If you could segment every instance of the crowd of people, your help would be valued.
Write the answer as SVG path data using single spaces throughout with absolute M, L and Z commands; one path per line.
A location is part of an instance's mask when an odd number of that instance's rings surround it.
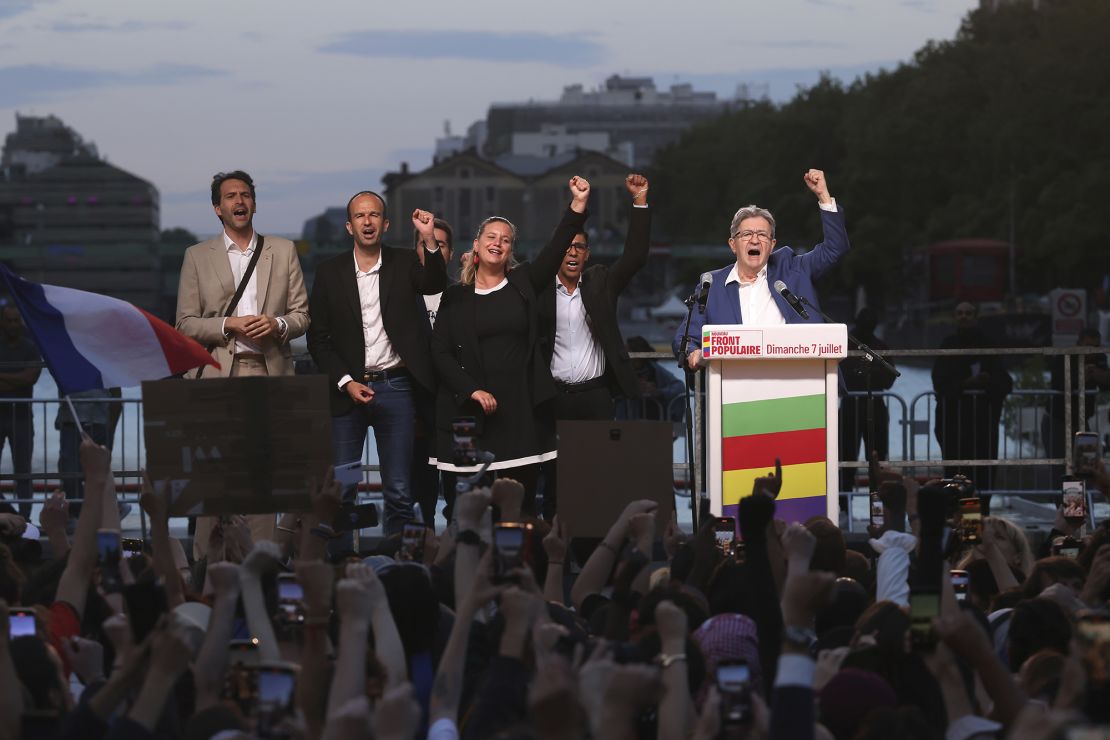
M 169 529 L 167 485 L 145 481 L 140 502 L 152 522 L 148 540 L 119 544 L 116 494 L 108 450 L 87 439 L 79 449 L 87 494 L 72 538 L 66 534 L 66 500 L 59 490 L 41 515 L 42 541 L 26 538 L 29 523 L 9 506 L 0 521 L 0 738 L 613 738 L 1098 738 L 1110 721 L 1110 526 L 1089 531 L 1062 511 L 1045 546 L 1033 548 L 1020 527 L 990 516 L 973 532 L 954 513 L 955 497 L 969 490 L 940 480 L 923 485 L 883 469 L 883 523 L 863 550 L 849 547 L 836 524 L 822 517 L 789 525 L 777 519 L 774 474 L 759 479 L 739 508 L 737 537 L 721 535 L 712 516 L 693 534 L 657 517 L 654 501 L 631 501 L 581 564 L 564 525 L 523 514 L 525 489 L 509 478 L 458 495 L 451 528 L 417 542 L 390 536 L 373 553 L 329 552 L 328 523 L 342 502 L 341 488 L 330 474 L 311 492 L 312 510 L 283 516 L 273 540 L 254 541 L 244 517 L 217 520 L 202 557 L 191 563 Z M 1100 463 L 1093 484 L 1110 484 Z

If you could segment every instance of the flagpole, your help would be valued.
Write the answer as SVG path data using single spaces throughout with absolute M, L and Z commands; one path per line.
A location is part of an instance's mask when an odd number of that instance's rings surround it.
M 82 423 L 77 413 L 69 394 L 65 394 L 64 399 L 68 407 L 83 441 L 92 441 L 90 436 L 84 431 Z

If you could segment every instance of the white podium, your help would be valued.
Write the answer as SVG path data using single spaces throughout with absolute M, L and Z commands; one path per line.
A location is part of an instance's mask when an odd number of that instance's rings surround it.
M 776 456 L 782 462 L 783 484 L 776 504 L 776 519 L 803 522 L 815 515 L 825 515 L 838 522 L 838 361 L 847 355 L 847 330 L 844 324 L 792 324 L 768 326 L 705 325 L 702 334 L 702 353 L 708 364 L 706 411 L 707 479 L 712 514 L 736 517 L 740 499 L 751 494 L 754 479 L 774 470 Z

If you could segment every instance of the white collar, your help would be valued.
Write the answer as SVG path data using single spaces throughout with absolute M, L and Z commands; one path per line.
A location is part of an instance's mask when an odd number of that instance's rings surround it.
M 225 249 L 230 252 L 233 248 L 237 252 L 241 252 L 245 254 L 250 254 L 257 244 L 257 232 L 252 230 L 252 236 L 249 244 L 247 250 L 240 250 L 238 246 L 231 238 L 225 230 L 221 231 L 223 238 Z
M 475 283 L 474 291 L 476 295 L 488 295 L 501 289 L 509 283 L 506 275 L 496 286 L 489 288 L 478 288 Z
M 555 282 L 556 290 L 560 292 L 564 295 L 573 295 L 560 280 L 558 274 L 555 277 Z M 575 292 L 580 292 L 584 278 L 583 274 L 579 279 Z
M 352 251 L 352 256 L 354 263 L 356 278 L 362 276 L 370 275 L 380 271 L 382 263 L 382 256 L 380 253 L 378 259 L 375 263 L 369 270 L 364 272 L 360 270 L 357 258 L 357 252 L 354 248 Z
M 766 279 L 767 267 L 766 265 L 758 272 L 755 280 L 750 283 L 741 283 L 737 265 L 734 265 L 725 282 L 727 284 L 735 282 L 736 283 L 752 285 Z

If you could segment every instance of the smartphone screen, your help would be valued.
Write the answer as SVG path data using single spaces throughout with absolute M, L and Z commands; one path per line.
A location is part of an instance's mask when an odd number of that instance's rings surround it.
M 35 636 L 37 633 L 35 616 L 33 611 L 29 610 L 13 610 L 9 612 L 9 634 L 10 638 L 15 638 L 25 636 Z
M 957 601 L 965 601 L 967 597 L 969 585 L 969 576 L 967 570 L 949 570 L 950 579 L 955 595 Z
M 123 557 L 128 558 L 136 556 L 142 553 L 144 544 L 142 539 L 132 538 L 122 538 L 120 541 Z
M 453 449 L 454 464 L 460 466 L 471 466 L 477 464 L 477 452 L 474 440 L 477 428 L 476 419 L 472 417 L 457 417 L 452 420 Z
M 1085 480 L 1066 480 L 1061 483 L 1062 498 L 1061 513 L 1064 518 L 1073 522 L 1081 522 L 1086 520 L 1087 516 L 1086 493 Z
M 736 526 L 734 517 L 720 517 L 716 519 L 715 530 L 715 536 L 717 547 L 724 555 L 728 556 L 732 554 L 734 548 L 736 537 Z
M 910 608 L 911 634 L 914 646 L 931 648 L 935 643 L 935 635 L 932 622 L 939 615 L 940 595 L 938 591 L 911 591 L 910 598 Z
M 107 529 L 101 529 L 97 531 L 97 543 L 98 565 L 113 565 L 118 564 L 121 554 L 121 538 L 119 530 Z
M 531 528 L 531 524 L 515 522 L 500 522 L 493 525 L 493 543 L 495 551 L 495 578 L 501 578 L 511 570 L 522 566 L 527 560 L 527 542 Z
M 1081 639 L 1088 644 L 1110 643 L 1110 617 L 1104 613 L 1094 612 L 1085 612 L 1080 614 L 1077 620 L 1077 630 Z
M 982 520 L 980 499 L 977 497 L 960 499 L 959 503 L 960 523 L 960 537 L 966 544 L 977 544 L 982 542 Z
M 1101 442 L 1098 434 L 1091 432 L 1078 432 L 1074 435 L 1073 456 L 1073 468 L 1076 474 L 1085 476 L 1094 473 L 1097 460 L 1101 457 Z
M 746 724 L 752 717 L 750 690 L 751 680 L 750 669 L 746 661 L 727 661 L 718 665 L 716 672 L 717 685 L 721 698 L 721 712 L 723 724 L 728 725 Z
M 274 707 L 285 707 L 292 704 L 295 687 L 295 675 L 292 670 L 266 667 L 259 667 L 257 671 L 258 683 L 257 687 L 259 704 Z
M 884 511 L 882 502 L 878 492 L 872 491 L 869 496 L 870 502 L 870 524 L 874 527 L 880 529 L 884 527 Z
M 278 581 L 278 595 L 279 601 L 288 602 L 302 602 L 304 597 L 302 585 L 296 581 L 294 577 L 284 577 L 290 574 L 282 574 Z
M 424 554 L 424 542 L 426 535 L 426 529 L 422 524 L 410 523 L 406 523 L 403 528 L 400 552 L 401 559 L 418 562 L 423 562 Z

